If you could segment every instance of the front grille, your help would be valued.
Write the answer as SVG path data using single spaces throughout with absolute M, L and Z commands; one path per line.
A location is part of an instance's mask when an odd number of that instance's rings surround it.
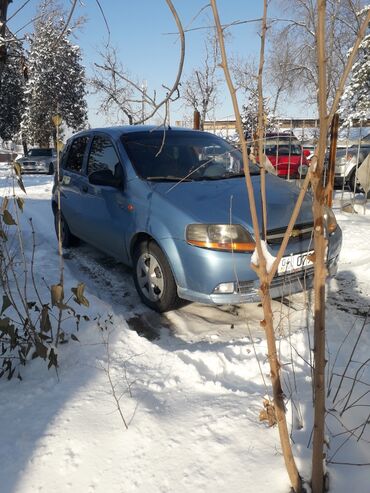
M 294 272 L 287 273 L 279 276 L 274 277 L 271 282 L 271 288 L 275 287 L 279 287 L 284 285 L 288 285 L 293 282 L 300 281 L 304 286 L 304 282 L 309 279 L 312 279 L 314 275 L 314 267 L 310 266 L 302 270 Z
M 236 284 L 237 292 L 240 294 L 246 294 L 250 293 L 252 289 L 255 289 L 254 281 L 240 281 Z
M 287 286 L 294 282 L 299 282 L 304 290 L 305 284 L 308 280 L 313 280 L 314 271 L 314 267 L 310 266 L 302 270 L 294 272 L 287 273 L 283 275 L 277 276 L 274 277 L 271 282 L 270 288 L 278 288 L 283 286 Z M 237 292 L 240 294 L 249 294 L 251 291 L 256 289 L 256 283 L 259 284 L 258 281 L 241 281 L 237 283 Z
M 22 163 L 22 166 L 35 166 L 36 164 L 36 162 L 34 161 L 26 161 Z
M 313 223 L 302 223 L 304 224 L 295 225 L 292 231 L 289 241 L 299 240 L 300 241 L 311 238 L 313 231 Z M 267 242 L 272 245 L 276 244 L 280 244 L 284 236 L 286 231 L 286 227 L 282 228 L 278 228 L 267 231 Z

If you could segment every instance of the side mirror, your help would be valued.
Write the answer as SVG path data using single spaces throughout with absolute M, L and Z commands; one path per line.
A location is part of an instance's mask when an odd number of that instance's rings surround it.
M 88 178 L 90 183 L 94 185 L 110 186 L 116 188 L 121 187 L 122 183 L 122 178 L 120 177 L 114 176 L 110 169 L 104 169 L 103 170 L 99 170 L 91 173 Z

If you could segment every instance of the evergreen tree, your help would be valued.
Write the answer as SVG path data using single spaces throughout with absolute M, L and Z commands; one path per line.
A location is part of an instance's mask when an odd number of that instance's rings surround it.
M 6 62 L 1 65 L 0 72 L 0 138 L 4 140 L 10 140 L 19 132 L 21 123 L 22 115 L 24 108 L 24 86 L 23 63 L 24 60 L 21 42 L 13 40 L 8 43 L 7 51 Z
M 358 60 L 353 66 L 352 75 L 342 97 L 340 112 L 346 125 L 351 125 L 353 120 L 365 120 L 370 118 L 370 33 L 364 39 L 360 46 Z
M 248 140 L 252 140 L 255 133 L 256 133 L 258 125 L 258 96 L 256 92 L 250 91 L 248 95 L 246 103 L 242 105 L 242 109 L 241 116 L 245 134 Z M 274 119 L 269 107 L 267 98 L 264 98 L 264 126 L 266 131 L 269 132 L 274 129 L 274 125 L 273 121 Z
M 85 72 L 81 62 L 80 48 L 69 41 L 70 29 L 63 33 L 65 22 L 60 12 L 55 9 L 51 9 L 44 4 L 41 8 L 41 14 L 35 22 L 34 31 L 30 40 L 30 53 L 28 65 L 29 77 L 26 88 L 26 110 L 23 118 L 22 125 L 24 136 L 29 143 L 36 143 L 42 146 L 48 146 L 53 135 L 55 139 L 52 118 L 56 113 L 60 114 L 65 124 L 75 131 L 84 127 L 87 121 L 85 97 L 86 93 Z

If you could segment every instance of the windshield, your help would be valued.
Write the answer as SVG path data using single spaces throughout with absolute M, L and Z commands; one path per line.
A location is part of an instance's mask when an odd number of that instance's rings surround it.
M 32 157 L 39 156 L 44 157 L 48 157 L 52 156 L 52 149 L 42 148 L 43 149 L 36 148 L 34 149 L 30 149 L 27 154 L 27 156 Z
M 136 132 L 125 134 L 121 138 L 128 155 L 138 175 L 143 178 L 150 180 L 164 181 L 193 180 L 216 180 L 230 178 L 244 175 L 241 152 L 219 137 L 207 133 L 186 131 L 173 131 L 169 130 L 165 132 L 156 130 L 151 132 Z M 252 174 L 259 174 L 259 168 L 251 163 L 250 169 Z

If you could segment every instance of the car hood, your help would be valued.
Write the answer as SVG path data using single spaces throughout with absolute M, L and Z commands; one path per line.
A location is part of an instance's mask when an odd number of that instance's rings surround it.
M 190 222 L 227 224 L 231 222 L 245 225 L 248 229 L 252 231 L 252 223 L 244 177 L 224 180 L 184 182 L 176 184 L 172 183 L 153 183 L 153 193 L 159 195 L 166 204 L 167 208 L 172 206 L 181 211 L 181 215 L 185 214 Z M 299 189 L 294 183 L 290 183 L 267 173 L 266 177 L 268 220 L 268 229 L 282 228 L 287 226 L 299 193 Z M 309 196 L 304 199 L 296 224 L 312 222 L 312 204 L 311 197 Z M 252 180 L 257 206 L 258 219 L 261 228 L 260 176 L 253 176 Z

